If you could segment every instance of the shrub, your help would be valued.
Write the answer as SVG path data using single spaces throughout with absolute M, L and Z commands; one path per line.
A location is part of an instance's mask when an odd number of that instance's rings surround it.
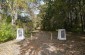
M 14 30 L 11 24 L 7 24 L 6 22 L 2 22 L 1 24 L 0 22 L 0 42 L 3 42 L 14 39 L 16 34 L 15 29 Z

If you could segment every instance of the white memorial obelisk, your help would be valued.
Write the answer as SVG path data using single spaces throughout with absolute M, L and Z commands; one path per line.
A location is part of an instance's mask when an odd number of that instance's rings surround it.
M 23 28 L 18 28 L 17 31 L 17 36 L 16 40 L 24 40 L 25 39 L 24 34 Z
M 58 32 L 58 39 L 61 40 L 66 40 L 66 33 L 65 29 L 59 29 Z

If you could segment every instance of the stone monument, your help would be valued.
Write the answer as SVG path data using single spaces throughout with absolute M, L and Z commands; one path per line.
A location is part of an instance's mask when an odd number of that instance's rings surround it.
M 61 40 L 66 40 L 66 33 L 65 29 L 59 29 L 58 32 L 58 39 Z
M 21 40 L 25 39 L 24 34 L 23 28 L 18 28 L 17 31 L 17 36 L 16 40 Z

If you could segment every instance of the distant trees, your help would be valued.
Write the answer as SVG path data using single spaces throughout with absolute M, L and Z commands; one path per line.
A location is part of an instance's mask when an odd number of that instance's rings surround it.
M 68 31 L 71 31 L 76 32 L 74 31 L 79 32 L 84 32 L 85 30 L 85 17 L 84 19 L 85 15 L 85 1 L 83 0 L 49 0 L 47 4 L 48 7 L 46 8 L 45 12 L 46 13 L 41 16 L 42 18 L 42 29 L 47 30 L 55 30 L 60 28 L 64 28 Z
M 18 15 L 20 12 L 21 11 L 27 11 L 28 13 L 28 9 L 30 11 L 30 9 L 28 5 L 29 2 L 34 2 L 36 0 L 2 0 L 0 1 L 2 9 L 4 12 L 4 14 L 8 15 L 6 16 L 10 15 L 12 19 L 12 24 L 14 24 L 18 17 Z M 30 14 L 31 14 L 32 13 L 30 13 Z
M 41 21 L 42 25 L 42 29 L 47 30 L 56 30 L 58 28 L 63 28 L 63 25 L 62 27 L 65 17 L 65 13 L 64 15 L 65 11 L 65 8 L 64 10 L 65 5 L 63 1 L 62 3 L 62 0 L 57 0 L 53 1 L 49 0 L 47 3 L 47 7 L 45 11 L 46 13 L 45 12 L 42 16 L 42 23 Z
M 72 1 L 74 0 L 69 0 L 66 2 L 67 4 L 68 9 L 67 7 L 68 12 L 66 12 L 70 15 L 67 15 L 67 21 L 69 22 L 66 22 L 70 24 L 67 25 L 66 23 L 66 29 L 68 30 L 69 29 L 71 31 L 75 31 L 84 32 L 85 26 L 84 28 L 85 23 L 84 25 L 85 22 L 84 21 L 85 17 L 84 19 L 85 9 L 84 11 L 85 7 L 85 1 L 84 0 L 80 0 Z M 68 27 L 69 27 L 69 28 L 68 29 Z

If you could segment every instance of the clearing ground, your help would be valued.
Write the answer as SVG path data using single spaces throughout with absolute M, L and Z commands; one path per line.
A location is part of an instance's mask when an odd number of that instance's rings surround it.
M 83 35 L 79 34 L 77 34 L 67 33 L 67 40 L 66 41 L 62 41 L 57 39 L 57 32 L 53 32 L 39 31 L 41 32 L 37 32 L 33 33 L 32 40 L 30 39 L 32 38 L 27 39 L 27 38 L 24 40 L 19 42 L 15 40 L 10 41 L 5 43 L 0 44 L 0 55 L 85 55 L 85 35 L 81 34 Z M 52 37 L 53 37 L 51 40 L 51 34 L 52 32 Z
M 44 32 L 46 31 L 43 32 L 42 30 L 41 32 L 35 33 L 33 35 L 33 39 L 32 40 L 28 40 L 28 39 L 21 42 L 21 48 L 20 55 L 85 55 L 85 36 L 84 35 L 76 34 L 68 33 L 67 36 L 67 40 L 65 41 L 61 41 L 57 39 L 57 32 L 52 32 L 53 33 L 52 37 L 53 37 L 51 40 L 51 32 Z

